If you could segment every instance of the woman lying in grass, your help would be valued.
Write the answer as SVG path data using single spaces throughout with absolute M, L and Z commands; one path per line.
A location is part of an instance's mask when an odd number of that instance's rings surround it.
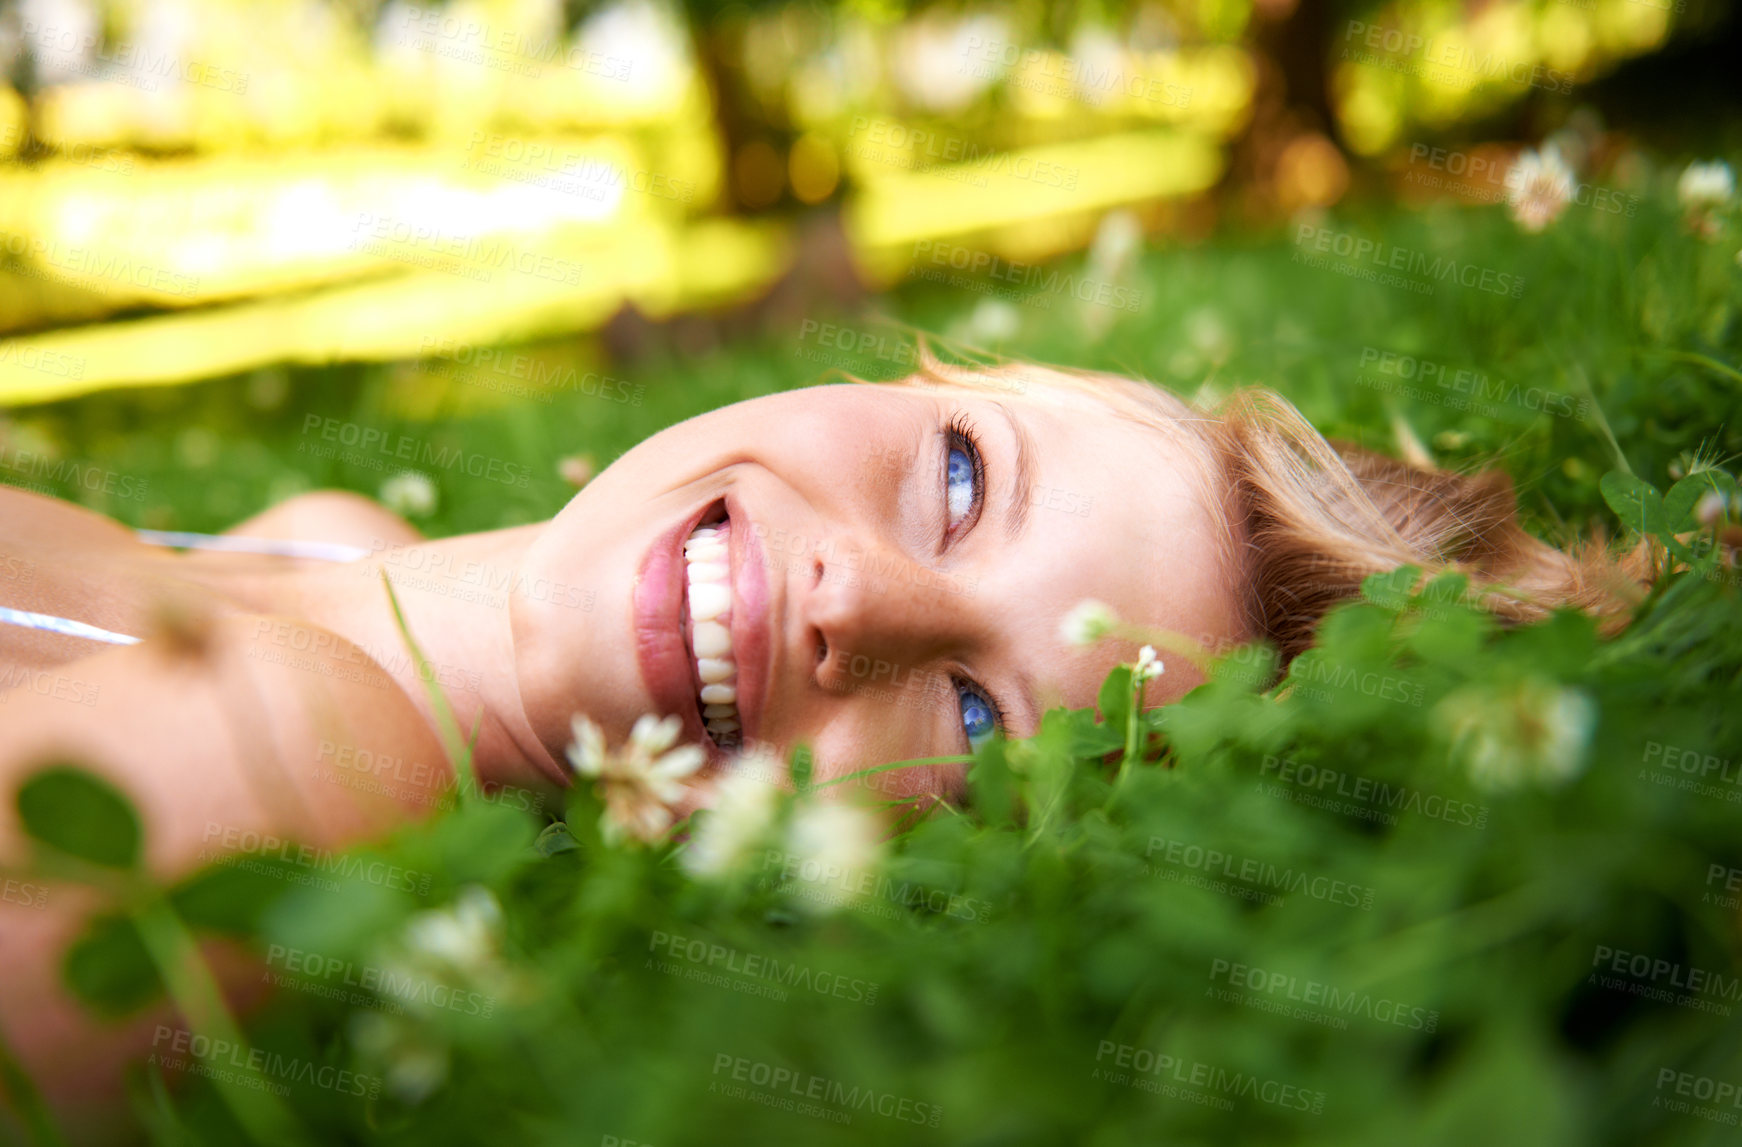
M 1308 646 L 1319 618 L 1371 574 L 1404 564 L 1465 570 L 1491 610 L 1520 621 L 1566 603 L 1619 617 L 1635 585 L 1595 550 L 1575 558 L 1526 534 L 1504 475 L 1440 473 L 1328 443 L 1275 393 L 1246 390 L 1216 413 L 1201 413 L 1147 383 L 1023 366 L 979 370 L 932 364 L 900 384 L 826 386 L 742 402 L 666 429 L 617 459 L 548 523 L 424 543 L 402 520 L 352 494 L 306 494 L 235 527 L 236 536 L 353 545 L 366 555 L 352 562 L 160 549 L 96 514 L 32 495 L 0 491 L 0 562 L 31 573 L 0 584 L 13 623 L 0 626 L 0 670 L 11 684 L 0 729 L 0 787 L 8 793 L 45 761 L 76 760 L 105 774 L 132 796 L 146 818 L 152 870 L 170 880 L 223 853 L 292 840 L 327 849 L 368 837 L 435 804 L 452 781 L 426 679 L 438 682 L 462 730 L 477 729 L 475 772 L 485 786 L 528 790 L 567 783 L 575 713 L 587 713 L 615 745 L 644 714 L 674 715 L 706 756 L 676 814 L 702 805 L 745 743 L 813 746 L 819 780 L 879 762 L 963 754 L 990 735 L 1028 735 L 1049 706 L 1089 707 L 1111 666 L 1134 658 L 1134 642 L 1069 643 L 1060 625 L 1083 600 L 1214 649 L 1262 638 L 1289 658 Z M 0 903 L 0 1011 L 8 1041 L 36 1076 L 64 1095 L 90 1095 L 96 1043 L 118 1058 L 146 1047 L 154 1015 L 121 1040 L 98 1041 L 82 1010 L 58 988 L 57 960 L 80 922 L 72 891 L 52 889 L 52 911 Z M 956 800 L 965 766 L 948 763 L 886 773 L 895 796 Z M 1169 657 L 1146 701 L 1170 703 L 1203 680 L 1191 661 Z M 23 855 L 10 797 L 0 808 L 0 863 L 14 867 Z M 391 578 L 408 628 L 432 667 L 421 680 L 381 583 Z

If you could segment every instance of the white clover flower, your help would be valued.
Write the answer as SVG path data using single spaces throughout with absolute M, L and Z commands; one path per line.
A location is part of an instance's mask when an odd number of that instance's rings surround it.
M 626 837 L 645 843 L 657 842 L 673 824 L 672 808 L 686 796 L 684 781 L 705 763 L 705 750 L 692 744 L 672 748 L 682 728 L 675 714 L 661 719 L 647 714 L 637 720 L 627 744 L 616 754 L 607 750 L 602 732 L 586 717 L 577 713 L 571 722 L 576 741 L 568 748 L 568 759 L 579 776 L 596 780 L 606 805 L 600 824 L 606 840 L 615 844 Z
M 402 1001 L 416 1012 L 440 1012 L 439 998 L 427 990 L 433 984 L 477 993 L 488 1001 L 486 1009 L 493 1009 L 497 1001 L 513 998 L 522 991 L 519 980 L 502 956 L 503 914 L 499 904 L 487 888 L 473 883 L 460 889 L 452 905 L 415 914 L 396 935 L 380 945 L 373 958 L 385 971 L 379 993 L 385 999 Z M 390 1060 L 402 1058 L 397 1050 Z
M 1092 645 L 1110 633 L 1118 624 L 1119 618 L 1107 605 L 1092 599 L 1084 599 L 1066 613 L 1061 621 L 1059 631 L 1061 638 L 1069 645 L 1082 647 Z
M 415 471 L 405 471 L 387 478 L 382 484 L 379 491 L 379 500 L 389 509 L 403 516 L 414 517 L 424 517 L 434 512 L 438 498 L 434 482 L 425 474 Z
M 502 918 L 501 908 L 491 893 L 481 885 L 467 885 L 460 892 L 453 907 L 419 913 L 407 925 L 405 934 L 406 946 L 416 956 L 436 961 L 458 971 L 470 974 L 491 965 L 496 957 Z
M 799 904 L 820 914 L 832 911 L 860 893 L 864 875 L 873 870 L 881 856 L 881 827 L 873 814 L 850 805 L 833 802 L 807 801 L 798 806 L 788 833 L 789 866 L 801 880 L 826 887 L 830 895 L 800 897 Z M 831 895 L 839 889 L 845 893 L 842 897 Z
M 482 1015 L 489 1016 L 498 1002 L 524 996 L 525 984 L 502 959 L 502 909 L 492 893 L 480 884 L 462 886 L 451 906 L 416 913 L 398 932 L 378 944 L 371 959 L 384 971 L 374 991 L 385 1001 L 405 1005 L 397 1014 L 357 1013 L 352 1022 L 352 1038 L 360 1054 L 381 1064 L 386 1088 L 403 1103 L 418 1104 L 441 1087 L 449 1078 L 451 1057 L 448 1042 L 430 1019 L 445 1012 L 437 986 L 483 998 Z
M 412 1106 L 419 1103 L 446 1082 L 449 1072 L 449 1056 L 445 1048 L 423 1045 L 408 1045 L 400 1048 L 389 1063 L 384 1080 L 387 1088 L 402 1102 Z
M 1141 682 L 1161 676 L 1164 671 L 1163 662 L 1158 658 L 1156 648 L 1151 645 L 1144 645 L 1139 652 L 1139 658 L 1134 671 L 1137 680 Z
M 968 321 L 968 331 L 974 341 L 984 344 L 996 344 L 1005 342 L 1015 337 L 1021 330 L 1021 317 L 1016 307 L 1002 300 L 984 299 L 976 305 Z
M 1576 689 L 1539 682 L 1529 682 L 1502 692 L 1487 686 L 1468 686 L 1447 697 L 1436 709 L 1436 720 L 1451 742 L 1453 757 L 1463 763 L 1475 784 L 1491 791 L 1505 791 L 1530 783 L 1552 786 L 1564 783 L 1581 772 L 1597 711 L 1588 696 Z
M 767 778 L 778 774 L 781 762 L 776 753 L 760 747 L 740 756 L 732 770 L 719 785 L 710 812 L 703 818 L 682 856 L 683 867 L 693 875 L 702 878 L 719 878 L 732 873 L 772 827 L 778 807 L 778 794 Z
M 597 469 L 596 464 L 591 455 L 582 454 L 566 456 L 559 460 L 557 468 L 559 476 L 562 480 L 578 489 L 584 487 L 595 476 Z
M 1585 763 L 1585 755 L 1597 714 L 1596 706 L 1584 692 L 1573 688 L 1555 688 L 1541 695 L 1541 709 L 1534 709 L 1538 773 L 1543 780 L 1557 784 L 1569 780 L 1581 771 Z
M 567 758 L 578 775 L 596 778 L 602 774 L 607 752 L 602 730 L 585 715 L 577 713 L 571 717 L 571 728 L 574 738 L 567 750 Z
M 1682 206 L 1690 212 L 1702 212 L 1726 205 L 1735 195 L 1735 176 L 1728 162 L 1716 161 L 1690 163 L 1678 180 L 1677 197 Z
M 1525 230 L 1533 233 L 1541 231 L 1558 218 L 1572 198 L 1577 179 L 1555 147 L 1550 145 L 1539 151 L 1526 151 L 1520 155 L 1508 172 L 1505 182 L 1511 216 Z
M 1234 349 L 1234 334 L 1225 318 L 1212 305 L 1198 308 L 1185 317 L 1184 325 L 1187 341 L 1192 351 L 1208 362 L 1219 365 L 1227 361 Z
M 416 1105 L 432 1094 L 447 1080 L 449 1073 L 449 1054 L 445 1043 L 432 1034 L 398 1017 L 371 1011 L 354 1012 L 351 1022 L 351 1040 L 363 1056 L 384 1064 L 384 1080 L 387 1090 L 406 1105 Z

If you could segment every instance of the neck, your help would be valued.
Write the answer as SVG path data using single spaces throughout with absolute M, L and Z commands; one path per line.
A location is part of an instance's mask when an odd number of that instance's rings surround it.
M 432 685 L 439 687 L 463 740 L 479 729 L 472 762 L 480 783 L 529 786 L 563 782 L 566 772 L 537 739 L 525 715 L 516 668 L 510 605 L 520 591 L 524 554 L 543 526 L 533 525 L 386 549 L 367 559 L 309 572 L 299 604 L 305 616 L 362 647 L 394 679 L 439 735 L 441 727 L 432 698 Z M 397 621 L 382 577 L 391 582 L 408 631 L 429 667 L 421 673 Z

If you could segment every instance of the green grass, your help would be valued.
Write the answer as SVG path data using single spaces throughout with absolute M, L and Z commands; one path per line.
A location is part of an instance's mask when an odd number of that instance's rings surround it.
M 1742 621 L 1735 578 L 1668 577 L 1621 639 L 1603 643 L 1577 614 L 1509 632 L 1441 596 L 1428 608 L 1376 580 L 1369 598 L 1335 612 L 1283 692 L 1259 692 L 1238 656 L 1193 695 L 1140 721 L 1146 751 L 1114 781 L 1127 739 L 1128 688 L 1117 670 L 1093 714 L 1055 712 L 1032 741 L 980 752 L 968 811 L 938 815 L 895 841 L 867 896 L 822 916 L 761 849 L 735 880 L 697 885 L 665 850 L 611 850 L 598 839 L 596 798 L 577 789 L 562 830 L 472 801 L 372 851 L 434 880 L 418 894 L 349 883 L 336 894 L 225 869 L 171 895 L 184 920 L 368 967 L 401 958 L 390 939 L 419 911 L 450 904 L 467 883 L 488 886 L 504 910 L 494 954 L 429 976 L 490 1002 L 489 1015 L 411 1003 L 402 1017 L 289 990 L 247 1023 L 256 1047 L 385 1079 L 372 1098 L 296 1082 L 285 1102 L 319 1141 L 401 1143 L 960 1143 L 1687 1144 L 1733 1142 L 1735 1109 L 1697 1099 L 1742 1086 L 1738 926 L 1742 870 Z M 1340 217 L 1333 229 L 1525 278 L 1518 299 L 1442 283 L 1425 296 L 1298 263 L 1290 237 L 1149 252 L 1135 272 L 1145 303 L 1093 338 L 1073 303 L 1026 307 L 1004 353 L 1145 375 L 1190 392 L 1259 381 L 1280 387 L 1329 433 L 1390 449 L 1398 418 L 1448 466 L 1496 462 L 1514 474 L 1528 519 L 1550 536 L 1621 530 L 1597 483 L 1622 468 L 1664 489 L 1695 453 L 1728 462 L 1738 451 L 1737 227 L 1706 243 L 1685 232 L 1660 189 L 1629 219 L 1575 208 L 1544 236 L 1524 236 L 1497 210 Z M 145 499 L 102 505 L 130 523 L 215 530 L 297 486 L 375 490 L 383 475 L 299 452 L 309 414 L 420 436 L 531 467 L 524 490 L 441 472 L 434 534 L 532 520 L 562 505 L 557 459 L 584 450 L 604 462 L 657 428 L 724 402 L 811 382 L 819 370 L 791 328 L 691 360 L 678 355 L 613 370 L 646 389 L 640 407 L 573 396 L 423 423 L 396 414 L 392 370 L 295 371 L 276 405 L 270 382 L 231 380 L 155 395 L 99 397 L 19 416 L 32 435 L 151 484 Z M 1363 359 L 1390 350 L 1518 384 L 1487 410 L 1467 412 L 1363 382 Z M 167 1097 L 143 1081 L 141 1119 L 160 1141 L 242 1142 L 242 1131 L 206 1082 Z M 855 329 L 953 331 L 979 297 L 916 287 L 886 302 L 890 327 L 836 315 Z M 430 1063 L 445 1080 L 411 1103 L 407 1085 Z M 875 356 L 840 364 L 876 378 L 900 368 Z M 823 1096 L 847 1123 L 801 1111 L 806 1096 Z

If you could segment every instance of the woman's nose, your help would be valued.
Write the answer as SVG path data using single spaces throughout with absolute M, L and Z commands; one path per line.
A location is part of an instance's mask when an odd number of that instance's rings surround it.
M 915 561 L 896 548 L 874 544 L 835 549 L 832 553 L 813 555 L 809 584 L 805 593 L 804 615 L 809 638 L 818 642 L 819 657 L 826 645 L 830 664 L 838 654 L 847 657 L 862 656 L 897 666 L 916 666 L 968 637 L 973 620 L 965 579 Z

